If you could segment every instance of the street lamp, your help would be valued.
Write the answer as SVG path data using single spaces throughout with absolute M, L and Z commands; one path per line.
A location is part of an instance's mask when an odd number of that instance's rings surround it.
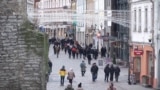
M 131 69 L 130 65 L 130 61 L 129 59 L 127 63 L 128 63 L 128 84 L 131 85 L 130 74 L 130 67 Z M 129 54 L 130 52 L 130 50 L 132 46 L 129 44 L 129 40 L 125 34 L 123 38 L 124 42 L 125 42 L 129 45 L 126 46 L 129 46 Z M 130 55 L 130 53 L 129 56 L 128 56 L 130 60 Z
M 132 46 L 130 45 L 131 39 L 130 34 L 131 36 L 131 29 L 129 32 L 128 42 L 129 50 L 129 54 L 128 67 L 128 84 L 131 85 L 130 74 L 130 67 L 131 69 L 130 64 L 130 58 L 131 60 L 130 56 L 131 58 L 130 54 L 131 56 L 130 51 Z M 128 9 L 131 10 L 131 8 L 132 0 L 128 0 Z M 131 15 L 131 14 L 130 13 L 130 15 Z M 131 16 L 130 17 L 131 19 Z M 131 27 L 130 26 L 130 28 L 131 28 Z

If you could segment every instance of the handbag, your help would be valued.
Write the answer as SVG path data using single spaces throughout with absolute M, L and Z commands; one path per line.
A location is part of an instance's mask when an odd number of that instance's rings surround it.
M 67 76 L 67 80 L 69 80 L 69 76 Z

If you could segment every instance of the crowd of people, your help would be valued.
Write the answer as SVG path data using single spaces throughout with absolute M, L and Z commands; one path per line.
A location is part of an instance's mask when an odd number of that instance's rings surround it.
M 101 53 L 101 57 L 106 57 L 106 53 L 107 53 L 106 47 L 102 47 L 100 51 L 94 46 L 92 44 L 86 45 L 84 43 L 80 43 L 76 41 L 72 40 L 74 39 L 64 38 L 66 39 L 53 39 L 49 40 L 49 42 L 54 44 L 53 48 L 54 52 L 55 55 L 56 53 L 57 57 L 58 58 L 60 50 L 60 49 L 66 53 L 64 54 L 68 54 L 69 59 L 73 58 L 74 59 L 83 58 L 84 60 L 87 59 L 88 61 L 89 66 L 91 64 L 91 60 L 93 59 L 97 60 L 99 53 Z
M 97 60 L 99 53 L 100 52 L 102 54 L 100 54 L 102 58 L 107 56 L 106 55 L 107 51 L 105 47 L 102 47 L 100 51 L 97 49 L 91 44 L 90 45 L 86 45 L 73 40 L 74 39 L 61 39 L 63 40 L 57 39 L 53 39 L 49 40 L 49 43 L 55 45 L 53 46 L 54 54 L 58 56 L 57 57 L 58 59 L 60 51 L 64 51 L 66 55 L 68 52 L 68 56 L 69 60 L 71 58 L 75 59 L 82 58 L 83 60 L 80 64 L 81 72 L 82 77 L 84 77 L 86 72 L 86 68 L 87 68 L 85 61 L 83 61 L 87 58 L 88 61 L 87 61 L 90 66 L 91 64 L 91 60 L 93 59 Z M 65 75 L 66 77 L 67 75 L 67 80 L 69 81 L 69 85 L 64 89 L 67 90 L 74 90 L 73 86 L 72 88 L 73 79 L 75 78 L 75 74 L 72 68 L 67 72 L 64 65 L 63 65 L 61 69 L 59 70 L 60 78 L 60 85 L 63 86 L 64 86 Z M 106 81 L 108 82 L 110 78 L 110 81 L 113 82 L 114 77 L 115 75 L 115 81 L 118 82 L 118 78 L 120 74 L 120 68 L 117 66 L 115 67 L 112 65 L 107 64 L 105 68 L 104 69 L 104 74 L 105 76 L 104 81 Z M 92 81 L 95 82 L 97 78 L 98 74 L 99 67 L 98 66 L 96 63 L 93 63 L 90 69 L 90 70 L 92 77 Z M 75 90 L 85 90 L 82 87 L 82 83 L 79 83 L 77 89 Z M 111 82 L 110 86 L 107 90 L 117 90 L 114 87 L 114 86 Z M 49 63 L 49 66 L 51 66 L 51 63 Z

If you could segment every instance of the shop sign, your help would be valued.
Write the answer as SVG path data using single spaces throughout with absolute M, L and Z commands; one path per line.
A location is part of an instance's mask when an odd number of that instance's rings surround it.
M 134 55 L 143 55 L 143 50 L 134 50 Z

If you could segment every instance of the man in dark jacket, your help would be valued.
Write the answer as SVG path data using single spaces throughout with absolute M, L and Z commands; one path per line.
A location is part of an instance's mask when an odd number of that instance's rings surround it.
M 110 81 L 113 81 L 114 72 L 114 68 L 113 65 L 111 65 L 110 70 L 109 74 L 110 72 Z
M 71 57 L 71 53 L 72 51 L 70 47 L 68 45 L 68 50 L 69 60 Z
M 91 59 L 91 54 L 89 54 L 87 55 L 88 61 L 89 66 L 91 63 L 92 57 Z
M 94 83 L 97 78 L 98 72 L 98 65 L 97 67 L 96 63 L 93 63 L 92 67 L 91 68 L 92 78 L 92 80 Z
M 108 83 L 108 80 L 110 70 L 109 65 L 108 63 L 104 69 L 105 77 L 104 81 L 105 80 L 106 82 L 106 78 Z
M 118 81 L 118 80 L 120 73 L 120 69 L 118 65 L 115 69 L 115 77 L 117 83 Z

